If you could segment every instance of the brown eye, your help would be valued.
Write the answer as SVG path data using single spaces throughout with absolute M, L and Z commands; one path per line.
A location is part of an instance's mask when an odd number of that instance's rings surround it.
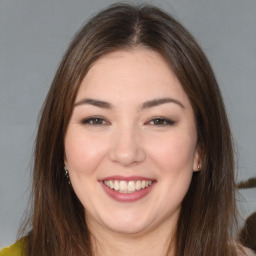
M 163 118 L 155 118 L 151 120 L 150 119 L 149 124 L 152 125 L 161 126 L 174 125 L 175 122 L 169 119 Z
M 108 123 L 106 120 L 100 117 L 92 117 L 82 120 L 82 124 L 95 125 L 107 125 Z

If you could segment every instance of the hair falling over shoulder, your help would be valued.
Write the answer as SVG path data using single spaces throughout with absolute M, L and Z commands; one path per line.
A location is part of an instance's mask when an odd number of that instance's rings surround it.
M 32 200 L 33 204 L 32 214 L 29 224 L 30 230 L 27 236 L 27 256 L 73 255 L 92 256 L 91 239 L 84 216 L 84 209 L 65 177 L 64 172 L 64 139 L 67 127 L 73 108 L 75 98 L 82 80 L 93 62 L 103 55 L 116 49 L 131 49 L 138 46 L 146 47 L 160 53 L 166 60 L 181 83 L 190 101 L 194 111 L 202 162 L 200 172 L 195 172 L 188 192 L 183 202 L 176 231 L 175 248 L 175 256 L 235 256 L 236 252 L 233 235 L 236 224 L 236 212 L 233 150 L 231 134 L 222 98 L 212 70 L 206 57 L 194 39 L 184 27 L 169 15 L 155 7 L 146 5 L 136 6 L 125 4 L 116 4 L 102 11 L 95 16 L 76 34 L 63 59 L 56 74 L 42 109 L 34 153 L 34 164 Z

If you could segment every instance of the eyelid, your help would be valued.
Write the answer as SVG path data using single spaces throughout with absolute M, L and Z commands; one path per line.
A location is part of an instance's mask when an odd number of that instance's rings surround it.
M 81 124 L 83 125 L 87 125 L 96 126 L 108 125 L 110 124 L 108 120 L 105 120 L 107 119 L 101 116 L 89 116 L 91 117 L 84 118 L 81 120 Z M 95 121 L 96 119 L 100 120 L 102 122 L 104 123 L 90 123 L 91 121 Z
M 109 125 L 110 123 L 107 119 L 102 116 L 91 116 L 84 118 L 81 121 L 82 126 L 83 125 L 100 126 Z M 156 116 L 151 118 L 150 119 L 150 120 L 145 123 L 146 125 L 159 126 L 170 126 L 175 124 L 177 122 L 172 120 L 172 119 L 161 116 Z M 150 122 L 159 122 L 157 123 L 153 123 L 153 124 Z
M 150 120 L 145 123 L 153 126 L 155 125 L 156 126 L 170 126 L 175 124 L 176 123 L 173 119 L 172 121 L 170 118 L 163 117 L 161 116 L 157 116 L 150 119 Z M 157 121 L 157 120 L 161 122 L 164 122 L 164 124 L 149 124 L 153 121 Z

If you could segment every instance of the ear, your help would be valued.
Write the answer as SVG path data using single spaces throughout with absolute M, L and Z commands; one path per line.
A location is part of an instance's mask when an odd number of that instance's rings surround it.
M 67 158 L 66 157 L 66 153 L 64 151 L 64 166 L 68 168 Z
M 201 159 L 201 150 L 199 146 L 197 146 L 194 157 L 193 167 L 193 171 L 196 172 L 200 171 L 201 169 L 202 162 Z

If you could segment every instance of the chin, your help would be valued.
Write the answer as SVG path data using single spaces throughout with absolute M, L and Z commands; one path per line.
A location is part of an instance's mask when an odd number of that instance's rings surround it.
M 144 216 L 143 220 L 137 219 L 139 218 L 135 216 L 135 218 L 130 216 L 114 217 L 113 215 L 111 221 L 107 221 L 104 223 L 105 227 L 113 232 L 122 234 L 131 235 L 143 233 L 146 230 L 151 226 L 152 221 L 148 220 L 146 220 Z
M 140 225 L 135 225 L 119 224 L 121 225 L 116 225 L 111 227 L 108 227 L 111 231 L 117 233 L 125 235 L 138 235 L 142 233 L 146 230 L 147 230 L 148 226 Z

